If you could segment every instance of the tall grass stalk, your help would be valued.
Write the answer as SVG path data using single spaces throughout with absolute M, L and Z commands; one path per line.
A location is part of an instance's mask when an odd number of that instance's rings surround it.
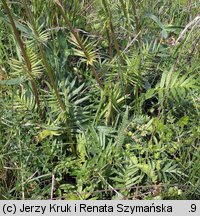
M 62 16 L 67 26 L 69 27 L 70 31 L 73 35 L 77 41 L 77 42 L 81 48 L 84 53 L 87 60 L 90 61 L 90 57 L 89 54 L 85 48 L 79 36 L 72 25 L 66 14 L 65 14 L 63 6 L 60 4 L 59 0 L 54 0 L 54 1 L 56 4 L 61 13 Z M 91 68 L 93 76 L 94 76 L 96 81 L 101 88 L 103 88 L 103 84 L 99 77 L 99 76 L 93 64 L 91 64 Z
M 10 20 L 11 24 L 13 30 L 17 41 L 20 47 L 24 60 L 25 63 L 28 70 L 29 75 L 31 78 L 31 80 L 30 80 L 33 91 L 37 105 L 39 109 L 40 110 L 41 110 L 39 94 L 37 88 L 36 81 L 32 75 L 31 72 L 31 67 L 32 67 L 28 56 L 25 49 L 25 46 L 20 36 L 15 24 L 13 17 L 7 4 L 6 0 L 2 0 L 3 5 L 6 12 Z
M 56 97 L 59 103 L 62 110 L 63 111 L 65 111 L 65 106 L 62 100 L 55 82 L 55 75 L 45 55 L 43 47 L 40 41 L 38 40 L 35 40 L 39 43 L 38 44 L 39 49 L 43 64 L 47 72 L 48 77 L 50 81 L 50 83 L 55 92 Z M 23 0 L 24 7 L 28 18 L 30 23 L 32 26 L 34 33 L 34 34 L 36 38 L 37 39 L 39 38 L 39 33 L 38 33 L 36 25 L 32 14 L 28 7 L 28 5 L 27 0 Z
M 64 102 L 63 102 L 58 90 L 58 88 L 55 81 L 55 75 L 46 57 L 42 44 L 37 40 L 43 64 L 47 72 L 48 77 L 50 81 L 50 83 L 52 87 L 55 92 L 56 97 L 59 103 L 62 112 L 65 112 L 66 108 Z M 32 14 L 28 6 L 27 0 L 23 0 L 25 10 L 26 10 L 27 17 L 29 18 L 29 22 L 30 22 L 33 28 L 34 32 L 36 38 L 39 38 L 39 34 Z M 76 155 L 76 150 L 73 139 L 70 125 L 68 120 L 66 123 L 66 130 L 67 140 L 69 140 L 72 152 Z M 67 118 L 68 119 L 68 115 Z
M 108 5 L 107 0 L 102 0 L 103 5 L 107 15 L 109 19 L 109 25 L 111 33 L 112 40 L 113 40 L 116 51 L 118 56 L 120 60 L 121 65 L 125 64 L 124 63 L 121 53 L 119 44 L 117 38 L 115 34 L 114 27 L 112 21 L 112 15 Z
M 135 21 L 136 29 L 138 36 L 138 40 L 140 48 L 141 46 L 142 39 L 141 35 L 140 30 L 141 32 L 141 27 L 137 12 L 136 8 L 136 4 L 134 0 L 130 0 L 130 1 L 133 11 Z
M 126 19 L 126 24 L 128 35 L 129 40 L 131 40 L 130 23 L 129 13 L 127 7 L 128 1 L 125 1 L 125 4 L 124 1 L 125 0 L 120 0 L 120 2 L 124 15 Z

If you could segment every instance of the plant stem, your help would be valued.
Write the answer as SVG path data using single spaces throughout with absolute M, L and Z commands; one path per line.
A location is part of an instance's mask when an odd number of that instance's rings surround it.
M 44 51 L 42 44 L 37 40 L 40 53 L 42 60 L 44 66 L 47 72 L 50 82 L 51 85 L 55 92 L 56 97 L 59 103 L 62 110 L 63 111 L 65 111 L 65 106 L 61 98 L 57 87 L 55 81 L 55 75 L 51 67 L 48 62 L 46 57 Z M 27 5 L 27 0 L 23 0 L 26 13 L 31 24 L 33 28 L 34 34 L 36 38 L 37 39 L 39 38 L 39 34 L 36 27 L 33 17 L 30 10 L 29 9 Z
M 122 7 L 123 12 L 126 19 L 126 24 L 128 32 L 128 36 L 129 40 L 131 39 L 130 30 L 130 21 L 127 7 L 126 6 L 126 2 L 125 4 L 123 0 L 119 0 Z
M 114 44 L 117 54 L 120 59 L 120 62 L 123 66 L 124 64 L 124 63 L 123 59 L 121 55 L 120 47 L 115 34 L 114 29 L 112 22 L 112 16 L 107 3 L 106 0 L 102 0 L 102 2 L 103 4 L 108 17 L 109 17 L 109 23 L 111 34 Z
M 10 20 L 11 24 L 13 30 L 17 41 L 20 47 L 24 61 L 28 70 L 29 74 L 31 78 L 31 80 L 30 80 L 33 91 L 36 101 L 38 108 L 41 110 L 39 95 L 37 89 L 36 83 L 34 78 L 30 73 L 32 69 L 30 61 L 25 49 L 24 44 L 21 39 L 19 33 L 17 29 L 13 18 L 9 8 L 6 2 L 6 0 L 2 0 L 3 6 L 6 12 L 7 13 Z
M 61 108 L 61 109 L 63 113 L 66 109 L 64 102 L 62 100 L 55 82 L 55 75 L 45 55 L 45 53 L 42 44 L 37 40 L 40 52 L 43 64 L 46 69 L 50 82 L 50 83 L 52 87 L 55 92 L 55 94 Z M 39 38 L 39 34 L 32 14 L 27 5 L 27 0 L 23 0 L 24 6 L 29 20 L 33 28 L 34 34 L 36 38 L 37 39 Z M 66 124 L 67 132 L 66 130 L 67 137 L 70 143 L 71 149 L 74 155 L 76 155 L 76 151 L 73 140 L 71 131 L 70 124 L 69 122 L 66 122 Z
M 109 47 L 109 54 L 110 62 L 112 60 L 113 56 L 112 42 L 112 40 L 110 36 L 110 33 L 108 27 L 106 27 L 106 33 L 108 41 Z
M 141 42 L 142 38 L 141 37 L 141 32 L 140 34 L 139 33 L 141 30 L 141 28 L 137 14 L 135 2 L 134 0 L 130 0 L 132 7 L 135 21 L 137 34 L 138 34 L 139 34 L 138 36 L 139 45 L 141 48 Z
M 79 36 L 76 31 L 73 27 L 70 21 L 66 15 L 65 14 L 63 7 L 60 3 L 59 0 L 54 0 L 54 1 L 59 9 L 63 18 L 64 18 L 65 22 L 69 28 L 71 32 L 77 41 L 77 42 L 81 48 L 85 55 L 85 56 L 89 61 L 90 59 L 90 57 L 88 53 L 80 39 Z M 101 88 L 103 88 L 103 84 L 98 75 L 98 73 L 97 73 L 95 68 L 94 65 L 91 65 L 91 67 L 92 73 L 95 78 L 96 81 Z

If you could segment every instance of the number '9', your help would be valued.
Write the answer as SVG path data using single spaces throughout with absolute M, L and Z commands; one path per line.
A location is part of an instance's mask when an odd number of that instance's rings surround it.
M 191 204 L 191 212 L 196 212 L 196 205 L 195 204 Z

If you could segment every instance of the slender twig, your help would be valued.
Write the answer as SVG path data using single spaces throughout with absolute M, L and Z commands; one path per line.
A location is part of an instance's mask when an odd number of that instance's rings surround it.
M 52 173 L 52 178 L 51 191 L 51 201 L 53 199 L 54 191 L 55 179 L 55 175 L 56 174 Z
M 192 27 L 193 28 L 199 24 L 200 24 L 200 15 L 197 16 L 190 22 L 186 25 L 184 29 L 180 34 L 175 43 L 175 45 L 176 45 L 182 41 L 188 29 Z
M 139 33 L 132 39 L 130 43 L 128 43 L 128 44 L 124 50 L 123 50 L 122 54 L 124 54 L 135 41 L 138 37 L 141 32 L 140 30 Z

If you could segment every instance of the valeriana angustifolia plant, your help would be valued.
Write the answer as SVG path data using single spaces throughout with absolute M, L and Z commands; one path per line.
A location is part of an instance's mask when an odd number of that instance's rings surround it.
M 177 2 L 173 1 L 91 0 L 53 0 L 11 1 L 1 0 L 0 6 L 0 74 L 0 199 L 150 199 L 198 199 L 200 195 L 199 166 L 200 162 L 199 139 L 200 135 L 199 120 L 200 109 L 199 69 L 199 4 L 186 1 Z

